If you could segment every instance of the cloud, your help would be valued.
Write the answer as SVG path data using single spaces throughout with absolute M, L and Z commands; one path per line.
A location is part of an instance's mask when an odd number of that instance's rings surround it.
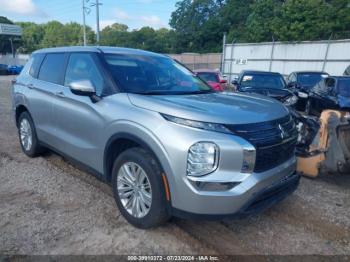
M 104 28 L 113 24 L 116 23 L 116 20 L 112 20 L 112 19 L 110 20 L 100 20 L 100 30 L 103 30 Z
M 152 27 L 158 28 L 165 27 L 165 26 L 159 17 L 155 15 L 151 15 L 149 16 L 141 16 L 141 20 L 147 25 L 151 26 Z
M 21 15 L 42 16 L 48 16 L 34 4 L 32 0 L 0 0 L 0 5 L 4 11 L 6 11 L 15 14 Z
M 118 22 L 126 24 L 128 22 L 140 23 L 143 24 L 139 27 L 145 26 L 149 26 L 158 29 L 156 28 L 167 27 L 157 15 L 145 15 L 141 16 L 131 15 L 124 11 L 120 9 L 114 9 L 113 16 L 116 20 L 108 19 L 110 20 L 104 20 L 103 22 L 106 26 L 112 24 L 118 21 Z M 152 0 L 138 0 L 141 2 L 150 2 L 154 0 Z
M 119 9 L 115 9 L 114 11 L 114 15 L 116 19 L 132 20 L 132 17 L 129 15 L 124 11 Z
M 154 1 L 152 0 L 138 0 L 138 2 L 143 3 L 151 3 Z

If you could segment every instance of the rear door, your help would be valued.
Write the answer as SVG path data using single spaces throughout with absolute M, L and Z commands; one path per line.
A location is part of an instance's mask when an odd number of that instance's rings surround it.
M 41 54 L 42 57 L 38 56 L 37 60 L 34 59 L 33 64 L 29 73 L 34 77 L 27 84 L 28 90 L 26 94 L 28 101 L 29 110 L 33 118 L 34 123 L 36 127 L 37 134 L 40 141 L 50 145 L 55 145 L 54 138 L 55 140 L 53 121 L 53 105 L 57 95 L 57 93 L 60 89 L 60 83 L 62 82 L 65 59 L 65 53 L 48 53 L 47 55 Z

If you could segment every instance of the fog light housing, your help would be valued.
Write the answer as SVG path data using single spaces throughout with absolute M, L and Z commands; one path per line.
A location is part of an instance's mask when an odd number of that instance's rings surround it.
M 253 173 L 255 165 L 256 157 L 256 150 L 252 148 L 253 149 L 244 149 L 243 152 L 243 160 L 241 172 L 244 173 Z
M 198 142 L 190 147 L 188 154 L 187 165 L 187 175 L 192 176 L 202 176 L 210 173 L 216 170 L 218 165 L 219 155 L 219 147 L 215 143 L 209 142 Z

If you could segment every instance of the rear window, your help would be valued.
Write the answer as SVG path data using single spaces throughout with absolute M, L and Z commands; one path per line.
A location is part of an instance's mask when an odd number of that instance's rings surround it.
M 255 73 L 253 74 L 245 74 L 242 78 L 240 84 L 241 87 L 248 88 L 264 88 L 281 89 L 285 88 L 285 82 L 282 75 L 276 74 L 263 74 Z
M 41 66 L 38 78 L 41 80 L 57 84 L 61 84 L 63 68 L 64 68 L 65 54 L 61 53 L 56 53 L 54 54 L 47 54 Z
M 329 76 L 327 74 L 315 73 L 310 73 L 308 74 L 299 74 L 298 77 L 298 81 L 302 86 L 307 87 L 312 87 L 323 79 Z
M 218 78 L 216 73 L 206 72 L 201 72 L 196 74 L 202 79 L 207 82 L 209 81 L 214 82 L 219 82 Z
M 29 73 L 32 77 L 37 78 L 42 61 L 45 56 L 44 54 L 34 54 L 32 58 L 33 60 L 32 64 L 31 65 L 31 69 L 30 67 Z

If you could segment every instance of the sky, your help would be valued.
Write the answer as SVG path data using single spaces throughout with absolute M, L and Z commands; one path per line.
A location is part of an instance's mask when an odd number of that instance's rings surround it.
M 134 29 L 138 29 L 144 26 L 149 26 L 158 29 L 164 27 L 169 28 L 169 21 L 171 13 L 175 10 L 175 5 L 178 0 L 99 0 L 100 4 L 100 29 L 102 30 L 105 26 L 110 25 L 116 22 L 128 25 L 130 30 Z M 29 21 L 39 23 L 44 23 L 48 21 L 55 20 L 65 23 L 72 21 L 82 23 L 82 0 L 0 0 L 0 16 L 4 16 L 15 22 L 22 21 Z M 86 6 L 90 9 L 90 13 L 86 15 L 86 23 L 94 29 L 96 28 L 96 8 L 89 6 L 97 1 L 95 0 L 85 0 Z

